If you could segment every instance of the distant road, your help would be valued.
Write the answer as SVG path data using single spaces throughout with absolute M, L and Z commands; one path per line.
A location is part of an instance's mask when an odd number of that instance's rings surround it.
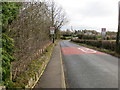
M 69 88 L 118 88 L 118 58 L 112 56 L 95 50 L 87 48 L 71 43 L 67 40 L 66 41 L 62 41 L 60 42 L 61 48 L 63 59 L 65 71 L 65 77 Z

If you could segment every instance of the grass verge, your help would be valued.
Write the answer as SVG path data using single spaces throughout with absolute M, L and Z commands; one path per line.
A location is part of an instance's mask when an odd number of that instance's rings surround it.
M 81 43 L 77 43 L 72 41 L 69 42 L 71 42 L 85 47 L 97 50 L 103 52 L 104 52 L 113 56 L 120 58 L 120 55 L 114 51 L 109 50 L 107 49 L 99 48 L 85 44 Z
M 15 89 L 16 87 L 19 88 L 25 89 L 26 88 L 33 88 L 41 76 L 45 69 L 51 57 L 53 50 L 54 47 L 58 41 L 57 41 L 53 44 L 52 44 L 46 48 L 46 49 L 40 58 L 37 59 L 32 61 L 31 64 L 29 64 L 28 68 L 24 74 L 22 74 L 18 77 L 17 78 L 14 84 Z

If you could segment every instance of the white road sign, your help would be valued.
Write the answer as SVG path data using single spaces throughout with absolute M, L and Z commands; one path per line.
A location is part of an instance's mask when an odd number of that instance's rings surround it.
M 50 27 L 50 34 L 54 34 L 55 30 L 55 27 Z
M 106 28 L 102 28 L 101 31 L 102 38 L 103 37 L 107 36 L 106 35 Z

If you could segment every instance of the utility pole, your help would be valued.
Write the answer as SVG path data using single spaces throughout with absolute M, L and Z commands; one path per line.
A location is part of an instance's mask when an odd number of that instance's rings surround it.
M 119 0 L 118 7 L 118 29 L 116 41 L 116 51 L 120 53 L 120 44 L 119 46 L 120 42 L 120 2 Z

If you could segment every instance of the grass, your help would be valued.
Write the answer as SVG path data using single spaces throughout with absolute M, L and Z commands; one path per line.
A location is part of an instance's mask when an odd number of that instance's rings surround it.
M 71 42 L 85 47 L 97 50 L 111 55 L 116 57 L 120 58 L 120 54 L 119 54 L 114 51 L 108 50 L 109 49 L 98 48 L 90 45 L 79 43 L 75 43 L 77 42 L 69 41 Z

